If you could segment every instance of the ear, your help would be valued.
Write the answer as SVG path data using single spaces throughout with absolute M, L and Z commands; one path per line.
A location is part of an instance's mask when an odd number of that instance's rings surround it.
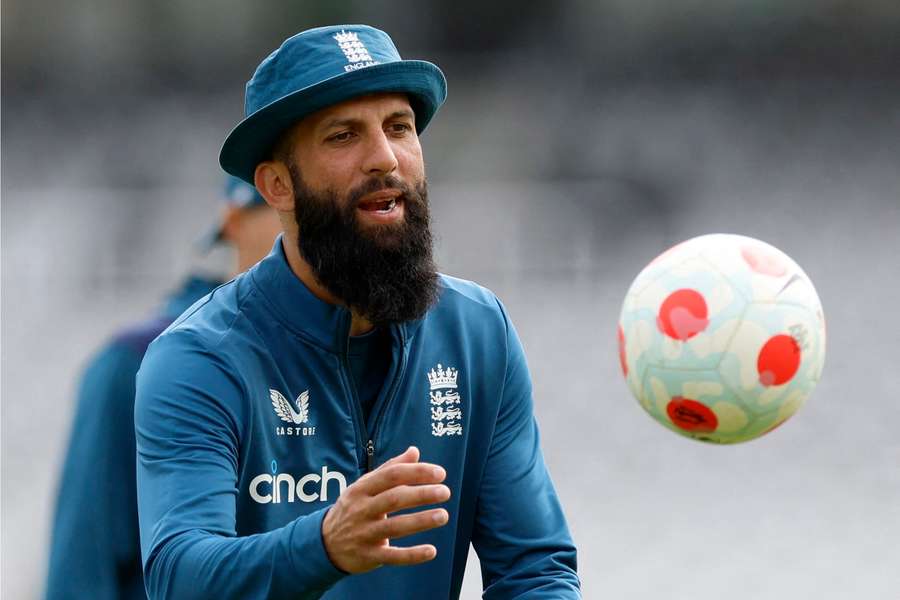
M 269 206 L 280 212 L 294 211 L 294 193 L 290 173 L 287 166 L 279 160 L 271 160 L 257 164 L 254 176 L 254 184 Z

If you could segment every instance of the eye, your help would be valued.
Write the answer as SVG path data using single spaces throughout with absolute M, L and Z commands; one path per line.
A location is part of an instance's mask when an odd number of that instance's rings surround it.
M 354 132 L 350 131 L 343 131 L 332 135 L 326 138 L 327 141 L 340 143 L 349 141 L 354 136 Z
M 391 123 L 388 127 L 388 131 L 392 134 L 397 135 L 404 135 L 412 130 L 412 128 L 409 124 L 400 122 Z

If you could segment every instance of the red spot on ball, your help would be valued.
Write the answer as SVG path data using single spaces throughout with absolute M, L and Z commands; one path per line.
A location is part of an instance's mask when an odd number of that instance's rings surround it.
M 626 359 L 625 346 L 625 339 L 624 332 L 620 324 L 617 329 L 618 347 L 620 365 L 624 376 L 628 376 L 628 368 Z
M 694 433 L 707 433 L 715 431 L 718 425 L 718 420 L 714 412 L 704 404 L 694 400 L 676 396 L 671 399 L 666 408 L 670 420 L 678 427 L 686 431 Z
M 781 385 L 789 381 L 796 373 L 799 368 L 801 357 L 801 350 L 799 344 L 792 336 L 785 334 L 780 334 L 772 337 L 764 344 L 758 355 L 757 366 L 760 383 L 765 386 Z
M 761 246 L 753 245 L 744 245 L 741 249 L 741 255 L 753 271 L 765 275 L 776 277 L 782 277 L 788 272 L 788 266 L 780 256 L 772 250 Z
M 685 341 L 705 330 L 709 323 L 707 305 L 702 295 L 694 289 L 680 289 L 669 295 L 661 305 L 657 318 L 657 325 L 664 334 L 674 339 Z

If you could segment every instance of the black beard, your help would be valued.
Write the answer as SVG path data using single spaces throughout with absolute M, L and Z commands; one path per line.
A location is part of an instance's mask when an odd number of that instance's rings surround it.
M 421 318 L 438 299 L 437 270 L 432 257 L 432 241 L 426 182 L 418 182 L 414 188 L 394 177 L 374 178 L 350 192 L 342 201 L 332 189 L 319 194 L 306 186 L 298 169 L 293 164 L 290 170 L 294 190 L 299 252 L 312 269 L 318 283 L 361 316 L 377 326 Z M 367 194 L 386 188 L 400 189 L 404 212 L 403 222 L 362 227 L 357 218 L 356 210 L 361 198 Z

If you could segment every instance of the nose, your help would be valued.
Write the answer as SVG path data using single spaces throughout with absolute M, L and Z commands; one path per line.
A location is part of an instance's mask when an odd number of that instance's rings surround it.
M 382 176 L 393 173 L 398 168 L 398 162 L 390 140 L 383 131 L 379 130 L 371 136 L 368 150 L 362 166 L 365 174 L 371 176 Z

